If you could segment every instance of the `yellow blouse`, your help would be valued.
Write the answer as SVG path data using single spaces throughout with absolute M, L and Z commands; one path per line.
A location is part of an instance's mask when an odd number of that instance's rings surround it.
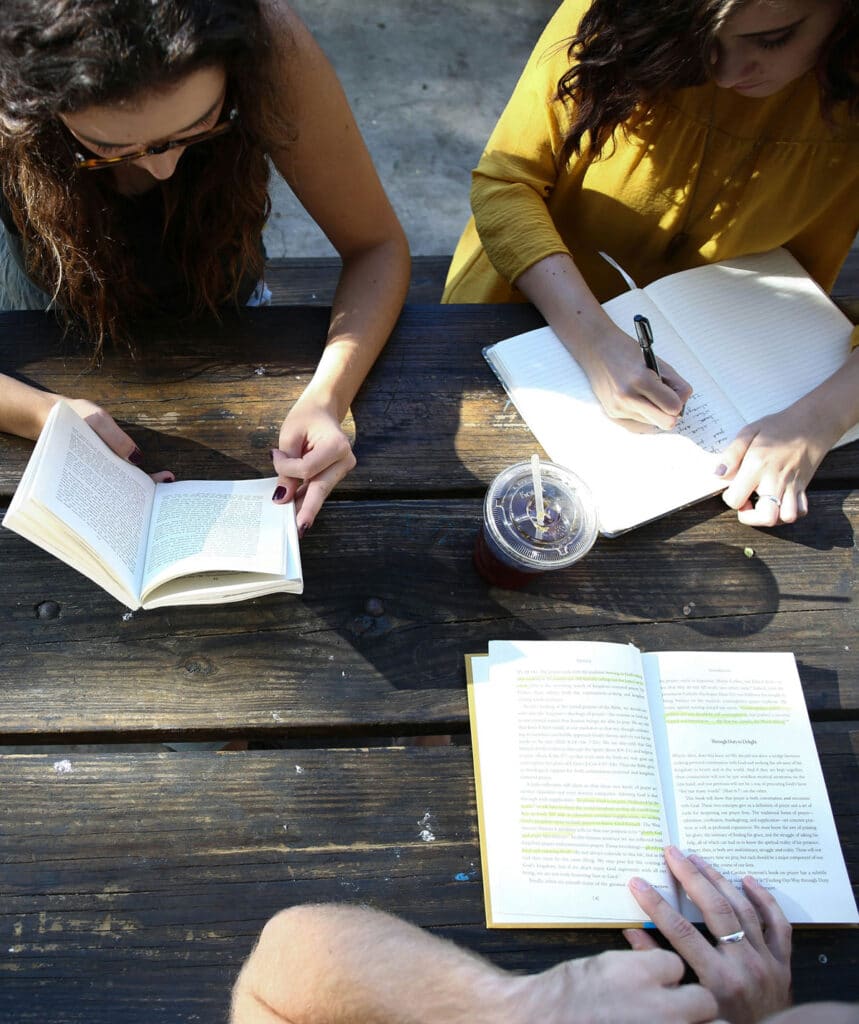
M 586 154 L 563 161 L 560 154 L 569 123 L 569 111 L 554 98 L 558 80 L 569 66 L 567 46 L 589 1 L 566 0 L 544 30 L 473 174 L 472 216 L 456 248 L 442 301 L 468 303 L 525 301 L 512 282 L 533 264 L 554 253 L 570 253 L 600 302 L 626 289 L 621 277 L 597 253 L 605 250 L 642 286 L 673 271 L 785 245 L 824 289 L 829 290 L 859 228 L 859 128 L 839 109 L 833 127 L 821 119 L 817 83 L 810 73 L 771 97 L 756 100 L 709 84 L 677 91 L 627 134 L 620 130 L 600 160 Z M 666 258 L 666 245 L 681 230 L 690 238 L 673 259 Z

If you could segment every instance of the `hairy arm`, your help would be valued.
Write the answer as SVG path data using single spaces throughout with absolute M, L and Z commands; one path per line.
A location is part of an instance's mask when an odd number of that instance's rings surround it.
M 600 1021 L 622 1024 L 654 1019 L 664 1024 L 709 1021 L 715 1016 L 715 999 L 699 985 L 678 985 L 684 969 L 679 956 L 655 949 L 645 957 L 638 953 L 614 952 L 563 963 L 539 975 L 523 976 L 507 973 L 466 951 L 387 914 L 347 905 L 296 906 L 277 915 L 265 926 L 257 946 L 239 976 L 233 994 L 231 1024 L 415 1024 L 534 1024 L 595 1024 Z

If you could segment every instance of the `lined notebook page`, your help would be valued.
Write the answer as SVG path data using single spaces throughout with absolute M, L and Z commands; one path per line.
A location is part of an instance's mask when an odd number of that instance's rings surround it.
M 718 384 L 749 422 L 789 406 L 840 368 L 849 354 L 852 325 L 786 249 L 740 258 L 671 275 L 649 285 L 646 290 L 689 346 L 695 351 Z M 853 429 L 840 443 L 859 436 L 859 429 Z

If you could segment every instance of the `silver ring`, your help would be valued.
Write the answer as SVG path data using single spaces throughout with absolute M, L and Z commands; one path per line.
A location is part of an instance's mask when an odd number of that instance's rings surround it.
M 782 504 L 780 499 L 773 495 L 767 494 L 759 494 L 758 497 L 759 500 L 767 500 L 773 502 L 778 508 Z
M 717 938 L 717 942 L 721 944 L 730 944 L 739 942 L 743 940 L 745 936 L 744 930 L 740 930 Z

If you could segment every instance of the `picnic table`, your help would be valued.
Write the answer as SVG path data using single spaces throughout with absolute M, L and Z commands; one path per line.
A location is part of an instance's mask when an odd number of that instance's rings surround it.
M 463 657 L 495 639 L 592 639 L 633 643 L 644 649 L 782 650 L 795 651 L 839 834 L 854 887 L 859 880 L 859 642 L 856 605 L 859 445 L 828 455 L 815 481 L 809 518 L 774 530 L 752 530 L 714 498 L 611 541 L 601 539 L 586 560 L 519 593 L 490 588 L 474 572 L 470 555 L 486 484 L 504 465 L 530 456 L 536 445 L 482 359 L 481 346 L 541 324 L 531 307 L 409 305 L 353 407 L 357 467 L 336 491 L 302 544 L 304 596 L 274 595 L 245 603 L 130 613 L 89 581 L 9 531 L 0 531 L 0 788 L 0 1019 L 12 1022 L 204 1022 L 226 1020 L 230 985 L 267 917 L 297 902 L 347 900 L 389 910 L 514 969 L 541 970 L 565 958 L 625 946 L 613 930 L 485 930 Z M 290 304 L 190 326 L 146 325 L 136 355 L 110 353 L 97 373 L 41 313 L 0 314 L 0 371 L 103 403 L 136 439 L 150 469 L 171 468 L 181 478 L 234 478 L 272 474 L 269 452 L 283 416 L 315 368 L 328 319 L 325 306 Z M 859 930 L 802 930 L 795 934 L 794 977 L 797 1000 L 856 997 Z M 0 504 L 8 504 L 32 444 L 0 435 Z M 241 750 L 167 749 L 166 743 L 240 740 Z M 400 741 L 424 734 L 452 736 L 450 746 L 420 746 Z

